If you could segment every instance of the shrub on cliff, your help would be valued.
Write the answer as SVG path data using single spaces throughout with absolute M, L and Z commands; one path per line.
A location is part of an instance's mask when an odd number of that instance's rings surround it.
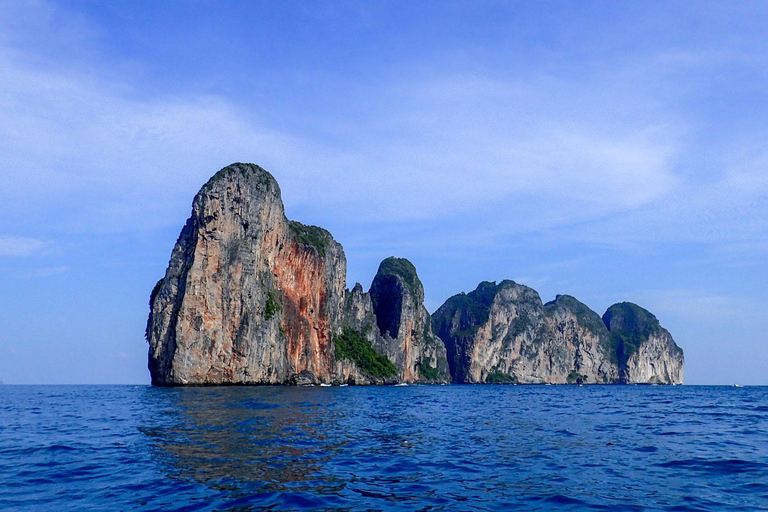
M 337 359 L 345 359 L 355 363 L 362 372 L 374 377 L 387 377 L 397 375 L 397 369 L 393 363 L 385 356 L 379 354 L 374 350 L 369 341 L 364 338 L 360 332 L 350 328 L 344 328 L 342 334 L 334 338 L 335 350 Z

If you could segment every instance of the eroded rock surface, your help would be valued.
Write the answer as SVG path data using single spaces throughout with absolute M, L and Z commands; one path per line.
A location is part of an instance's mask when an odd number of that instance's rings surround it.
M 342 249 L 326 230 L 287 221 L 278 184 L 269 173 L 252 164 L 233 164 L 213 176 L 194 198 L 192 212 L 174 248 L 168 270 L 153 292 L 147 334 L 150 345 L 149 366 L 153 384 L 282 383 L 306 370 L 322 381 L 332 380 L 333 336 L 339 327 L 345 290 L 346 260 Z
M 535 290 L 510 281 L 480 283 L 475 291 L 450 297 L 431 317 L 424 306 L 424 288 L 409 260 L 392 257 L 383 260 L 368 292 L 358 283 L 350 290 L 346 288 L 346 259 L 342 248 L 325 229 L 287 220 L 278 184 L 268 172 L 253 164 L 232 164 L 214 175 L 194 198 L 192 212 L 175 245 L 165 275 L 152 290 L 146 335 L 149 342 L 149 368 L 154 385 L 271 384 L 313 385 L 324 383 L 376 384 L 415 383 L 682 383 L 684 363 L 682 352 L 652 314 L 631 303 L 614 304 L 602 318 L 572 297 L 563 295 L 544 305 Z
M 646 310 L 632 303 L 625 302 L 612 305 L 604 314 L 603 319 L 610 331 L 621 382 L 629 384 L 683 384 L 684 363 L 683 351 L 676 345 L 669 332 L 661 326 L 656 317 Z
M 682 352 L 674 343 L 666 330 L 661 329 L 657 321 L 653 329 L 638 328 L 625 320 L 627 316 L 615 317 L 620 308 L 613 313 L 614 323 L 605 322 L 594 312 L 573 297 L 563 295 L 544 305 L 535 290 L 511 281 L 503 281 L 499 284 L 483 282 L 472 293 L 453 296 L 433 314 L 433 328 L 445 342 L 454 383 L 543 383 L 554 384 L 577 383 L 655 383 L 676 384 L 682 382 Z M 633 336 L 637 349 L 624 359 L 616 352 L 626 345 L 617 343 L 617 336 Z
M 400 379 L 405 382 L 427 381 L 432 382 L 450 382 L 450 377 L 445 346 L 440 338 L 433 334 L 430 315 L 424 305 L 424 289 L 412 263 L 405 259 L 391 257 L 383 260 L 369 290 L 378 334 L 373 341 L 376 350 L 390 358 L 398 368 Z
M 432 334 L 422 286 L 407 260 L 394 260 L 408 264 L 416 281 L 401 281 L 402 276 L 386 272 L 374 282 L 374 295 L 363 292 L 361 285 L 346 290 L 346 259 L 342 248 L 326 230 L 286 220 L 278 184 L 268 172 L 252 164 L 234 164 L 221 170 L 204 185 L 193 201 L 193 212 L 179 236 L 166 273 L 151 293 L 147 335 L 149 343 L 149 367 L 153 384 L 159 385 L 352 383 L 367 384 L 425 381 L 449 381 L 443 343 Z M 398 323 L 382 335 L 378 325 L 391 321 Z M 375 300 L 388 305 L 375 309 Z M 389 283 L 387 287 L 378 286 L 382 279 Z

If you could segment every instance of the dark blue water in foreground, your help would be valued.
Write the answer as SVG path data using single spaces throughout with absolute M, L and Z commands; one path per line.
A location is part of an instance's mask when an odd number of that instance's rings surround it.
M 690 511 L 768 510 L 768 388 L 591 386 L 450 386 L 311 388 L 254 387 L 161 389 L 139 386 L 1 386 L 0 391 L 0 510 L 404 510 L 649 510 Z

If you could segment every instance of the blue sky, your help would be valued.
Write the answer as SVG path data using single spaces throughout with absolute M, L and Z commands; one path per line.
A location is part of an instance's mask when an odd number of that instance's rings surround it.
M 0 379 L 8 383 L 148 383 L 144 329 L 149 291 L 163 272 L 196 190 L 217 170 L 234 161 L 258 162 L 280 181 L 288 217 L 328 228 L 347 250 L 349 284 L 369 286 L 380 260 L 390 255 L 411 258 L 423 280 L 430 312 L 456 292 L 473 290 L 481 280 L 513 279 L 536 288 L 546 302 L 560 292 L 574 295 L 601 315 L 611 303 L 628 299 L 653 311 L 686 352 L 686 384 L 768 384 L 768 145 L 768 5 L 758 2 L 269 2 L 14 1 L 0 3 L 0 363 Z

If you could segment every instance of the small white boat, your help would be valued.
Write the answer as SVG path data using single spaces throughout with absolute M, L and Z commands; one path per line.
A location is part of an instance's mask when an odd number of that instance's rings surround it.
M 320 386 L 323 387 L 330 387 L 333 385 L 329 383 L 321 383 Z
M 400 383 L 393 385 L 396 387 L 401 387 L 408 386 L 408 384 L 406 383 Z

